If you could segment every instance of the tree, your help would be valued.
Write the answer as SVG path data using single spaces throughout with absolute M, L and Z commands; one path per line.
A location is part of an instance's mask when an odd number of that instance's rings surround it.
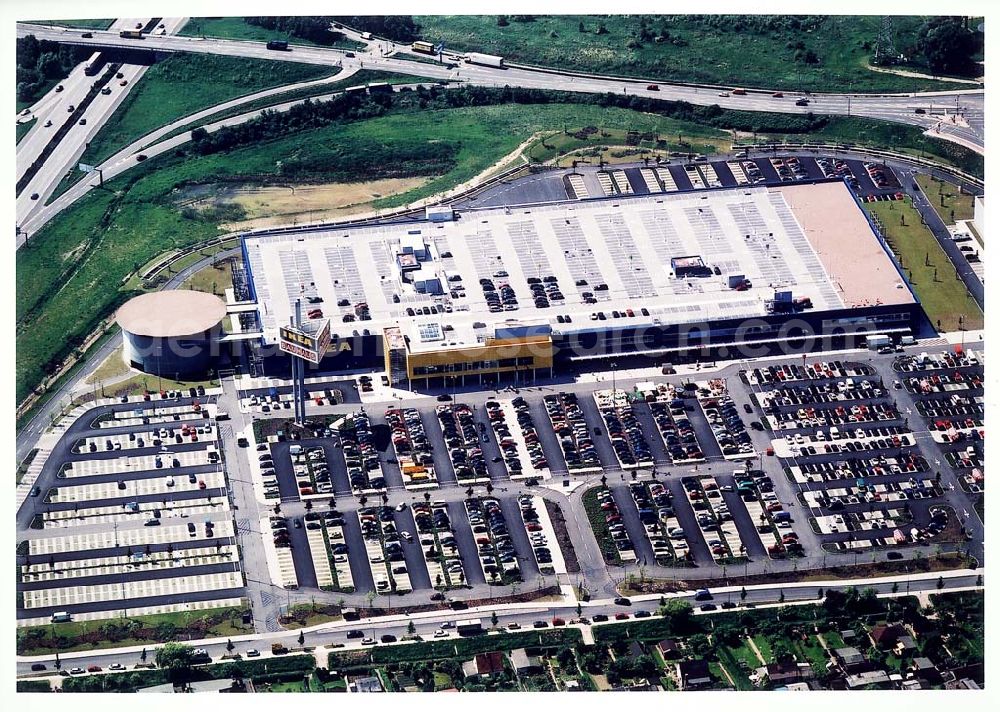
M 610 33 L 603 22 L 598 24 L 598 27 L 596 33 L 598 35 L 602 35 Z
M 495 610 L 491 612 L 491 626 L 495 628 L 496 628 L 499 622 L 499 619 Z
M 942 576 L 939 576 L 936 583 L 936 588 L 939 589 L 943 589 L 945 584 Z
M 305 641 L 305 639 L 304 632 L 300 630 L 297 640 L 299 646 L 303 646 Z
M 170 641 L 156 651 L 155 661 L 157 666 L 168 671 L 169 677 L 175 681 L 184 679 L 191 668 L 193 663 L 193 650 L 190 646 Z
M 687 629 L 691 622 L 693 610 L 691 604 L 682 599 L 676 598 L 669 600 L 662 610 L 663 617 L 670 619 L 672 629 L 679 631 Z
M 935 71 L 951 74 L 968 72 L 972 65 L 972 56 L 979 50 L 979 42 L 976 35 L 962 25 L 960 18 L 942 16 L 933 18 L 924 23 L 918 34 L 917 47 L 929 67 Z
M 779 598 L 779 602 L 784 602 L 785 600 L 785 594 L 783 588 L 780 592 Z
M 498 15 L 496 23 L 498 27 L 504 27 L 509 25 L 509 21 L 507 19 L 505 15 Z
M 407 629 L 407 633 L 412 636 L 415 632 L 415 625 L 412 619 L 408 622 Z
M 748 593 L 745 587 L 745 586 L 741 588 L 740 595 L 741 601 L 745 601 L 747 597 Z
M 578 32 L 581 33 L 586 33 L 586 29 L 585 25 L 581 20 L 578 25 Z
M 234 650 L 235 646 L 231 640 L 232 639 L 227 639 L 226 650 L 231 653 Z
M 580 602 L 578 600 L 576 607 L 576 613 L 577 617 L 581 616 L 582 614 L 582 606 Z

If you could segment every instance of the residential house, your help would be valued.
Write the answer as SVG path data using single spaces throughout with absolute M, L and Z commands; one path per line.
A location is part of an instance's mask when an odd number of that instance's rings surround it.
M 380 693 L 385 691 L 380 678 L 376 676 L 367 676 L 363 677 L 349 678 L 348 683 L 348 691 L 362 693 Z
M 657 644 L 657 648 L 664 659 L 665 660 L 676 660 L 683 656 L 678 642 L 672 639 L 664 639 Z
M 535 673 L 541 670 L 542 666 L 540 658 L 536 656 L 529 656 L 524 648 L 520 648 L 510 651 L 510 658 L 512 666 L 518 674 L 530 674 Z
M 938 685 L 942 683 L 943 679 L 941 674 L 937 667 L 929 658 L 921 656 L 914 658 L 911 664 L 911 668 L 916 678 L 927 682 L 932 685 Z
M 476 655 L 474 659 L 463 664 L 462 668 L 465 679 L 476 676 L 487 677 L 502 672 L 504 656 L 501 652 L 490 652 Z
M 679 689 L 683 690 L 704 687 L 712 683 L 712 679 L 709 668 L 708 662 L 702 659 L 686 660 L 676 663 L 676 672 L 679 683 Z
M 901 657 L 905 655 L 912 654 L 917 648 L 915 641 L 910 635 L 900 635 L 893 647 L 893 651 L 895 655 Z
M 890 625 L 882 623 L 878 623 L 869 632 L 869 638 L 873 646 L 881 650 L 892 650 L 900 637 L 906 635 L 905 629 L 900 625 L 894 624 Z
M 807 663 L 798 663 L 789 661 L 769 664 L 764 667 L 758 668 L 757 673 L 760 678 L 767 677 L 773 685 L 781 685 L 808 679 L 814 675 L 811 666 Z
M 834 656 L 842 669 L 846 672 L 851 672 L 864 666 L 868 665 L 867 657 L 856 648 L 852 647 L 839 648 L 834 650 Z
M 846 684 L 849 689 L 854 689 L 872 686 L 884 686 L 889 684 L 890 680 L 888 673 L 884 670 L 872 670 L 868 671 L 851 674 L 846 677 Z

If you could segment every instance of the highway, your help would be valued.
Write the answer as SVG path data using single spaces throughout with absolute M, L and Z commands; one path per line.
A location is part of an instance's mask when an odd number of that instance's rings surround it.
M 484 628 L 490 628 L 490 615 L 496 611 L 499 629 L 516 623 L 523 630 L 530 630 L 536 621 L 545 621 L 551 630 L 551 618 L 559 617 L 567 621 L 575 620 L 577 602 L 566 598 L 561 602 L 490 605 L 456 611 L 445 609 L 349 622 L 337 621 L 302 629 L 306 646 L 318 648 L 341 643 L 337 650 L 362 649 L 361 639 L 347 639 L 347 631 L 357 630 L 377 639 L 388 633 L 402 639 L 412 621 L 416 634 L 427 640 L 431 639 L 443 623 L 476 617 L 482 619 Z M 741 601 L 739 585 L 712 589 L 715 612 L 701 612 L 693 590 L 664 594 L 665 599 L 679 598 L 691 602 L 697 615 L 714 615 L 727 612 L 720 603 L 735 604 L 734 611 L 753 606 L 777 604 L 783 591 L 786 604 L 820 602 L 820 589 L 872 588 L 882 597 L 938 592 L 938 577 L 943 578 L 943 591 L 982 589 L 983 570 L 972 572 L 959 570 L 846 581 L 836 580 L 746 586 L 747 596 Z M 227 652 L 227 643 L 230 639 L 242 656 L 250 648 L 261 650 L 261 657 L 269 657 L 271 643 L 282 643 L 294 653 L 301 649 L 297 642 L 299 631 L 293 630 L 189 642 L 192 647 L 204 648 L 213 661 L 220 661 Z M 158 643 L 133 648 L 86 651 L 60 654 L 62 668 L 119 665 L 130 668 L 140 662 L 141 651 L 146 651 L 148 661 L 153 661 Z M 591 628 L 615 624 L 614 615 L 625 612 L 630 618 L 638 611 L 656 612 L 659 606 L 660 594 L 633 597 L 631 607 L 616 606 L 608 597 L 581 603 L 583 617 L 592 618 L 596 614 L 604 614 L 613 619 L 608 623 L 589 624 L 577 623 L 576 627 Z M 40 662 L 55 670 L 52 654 L 17 658 L 17 676 L 28 676 L 32 664 Z M 454 639 L 457 635 L 453 628 L 446 631 L 448 638 Z
M 148 69 L 145 65 L 125 64 L 106 86 L 112 90 L 109 94 L 100 93 L 95 96 L 81 117 L 86 124 L 75 121 L 39 170 L 18 195 L 15 206 L 18 226 L 24 225 L 49 199 L 66 173 L 73 169 L 89 144 Z M 37 114 L 38 120 L 18 147 L 17 154 L 17 169 L 19 178 L 35 160 L 61 126 L 71 118 L 70 106 L 79 107 L 95 81 L 105 74 L 106 64 L 95 77 L 85 76 L 82 63 L 74 69 L 67 80 L 63 82 L 64 90 L 56 95 L 59 99 L 43 104 L 43 113 Z M 165 30 L 169 33 L 178 31 L 187 22 L 187 18 L 174 18 L 164 21 Z M 129 18 L 116 21 L 114 27 L 129 28 L 148 22 L 150 18 Z M 49 128 L 44 125 L 47 121 L 53 122 Z
M 940 138 L 956 138 L 975 146 L 978 153 L 983 153 L 983 113 L 984 91 L 980 89 L 903 94 L 810 94 L 808 107 L 795 106 L 795 100 L 805 95 L 789 92 L 780 98 L 769 91 L 749 90 L 745 96 L 734 96 L 727 89 L 661 82 L 656 90 L 647 89 L 648 80 L 600 77 L 555 70 L 515 66 L 505 69 L 465 64 L 450 69 L 445 66 L 368 53 L 349 59 L 343 50 L 294 45 L 286 52 L 267 50 L 263 43 L 198 37 L 148 37 L 142 40 L 124 40 L 116 32 L 95 32 L 92 38 L 72 37 L 73 44 L 101 47 L 136 48 L 220 54 L 316 64 L 342 64 L 418 75 L 438 79 L 452 79 L 483 86 L 514 86 L 594 93 L 615 93 L 632 94 L 665 100 L 680 100 L 699 105 L 717 104 L 725 108 L 804 114 L 808 113 L 865 116 L 933 129 L 940 120 L 930 113 L 915 114 L 917 108 L 942 110 L 956 106 L 963 109 L 970 127 L 955 126 L 941 132 Z M 39 38 L 68 41 L 61 29 L 18 22 L 17 35 L 35 34 Z

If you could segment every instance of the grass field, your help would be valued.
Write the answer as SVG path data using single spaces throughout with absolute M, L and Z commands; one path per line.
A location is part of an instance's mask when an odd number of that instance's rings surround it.
M 960 194 L 957 186 L 928 175 L 918 175 L 916 178 L 917 182 L 929 201 L 946 225 L 953 224 L 957 221 L 974 219 L 974 196 L 966 194 Z
M 38 118 L 33 118 L 27 121 L 16 124 L 16 143 L 20 143 L 22 139 L 30 130 L 36 122 Z
M 218 266 L 209 265 L 196 273 L 183 283 L 181 288 L 211 293 L 221 296 L 225 295 L 225 290 L 232 287 L 232 276 L 231 261 L 221 261 Z
M 123 359 L 123 347 L 117 347 L 107 358 L 103 363 L 88 376 L 85 382 L 89 384 L 96 384 L 123 376 L 129 372 L 129 368 L 125 363 Z
M 86 29 L 107 30 L 115 20 L 112 19 L 75 19 L 71 20 L 41 20 L 27 21 L 33 24 L 44 24 L 64 27 Z
M 957 85 L 876 72 L 866 69 L 871 47 L 879 31 L 879 16 L 829 16 L 825 17 L 676 15 L 670 16 L 582 16 L 576 15 L 536 16 L 533 22 L 514 22 L 499 28 L 496 16 L 471 15 L 417 16 L 423 40 L 443 42 L 449 50 L 488 52 L 504 56 L 508 61 L 665 81 L 679 81 L 792 90 L 873 92 L 878 91 L 910 91 L 953 88 Z M 922 17 L 895 17 L 894 24 L 896 42 L 913 41 Z M 815 64 L 803 60 L 810 50 L 818 58 Z M 748 75 L 746 68 L 752 64 L 753 72 Z
M 929 229 L 921 224 L 919 214 L 906 200 L 863 204 L 872 215 L 878 215 L 885 228 L 887 238 L 911 275 L 910 281 L 930 320 L 941 331 L 954 331 L 959 329 L 958 316 L 964 315 L 965 329 L 981 329 L 983 324 L 983 314 L 969 294 L 963 282 L 955 277 L 955 268 Z M 925 257 L 929 257 L 929 264 L 925 264 Z M 901 225 L 901 216 L 906 223 Z M 933 278 L 937 270 L 937 281 Z
M 242 17 L 214 17 L 210 18 L 191 18 L 178 34 L 182 36 L 201 36 L 228 39 L 236 39 L 262 41 L 266 41 L 274 39 L 284 39 L 294 44 L 317 46 L 325 46 L 352 50 L 365 48 L 366 44 L 346 39 L 328 45 L 321 45 L 313 41 L 292 36 L 290 34 L 272 30 L 245 23 Z
M 215 55 L 175 54 L 149 68 L 142 79 L 91 142 L 81 160 L 96 165 L 147 133 L 184 116 L 231 99 L 275 86 L 317 79 L 339 71 L 330 67 Z
M 36 655 L 55 652 L 67 652 L 115 647 L 126 647 L 151 643 L 157 638 L 118 638 L 112 641 L 106 632 L 108 625 L 122 626 L 126 619 L 113 619 L 62 623 L 17 629 L 17 652 L 21 655 Z M 243 626 L 239 621 L 242 608 L 234 607 L 130 617 L 126 620 L 137 629 L 162 629 L 172 627 L 177 640 L 190 639 L 191 635 L 206 637 L 221 637 L 242 635 L 252 631 L 252 626 Z M 86 636 L 92 637 L 92 641 L 84 640 Z

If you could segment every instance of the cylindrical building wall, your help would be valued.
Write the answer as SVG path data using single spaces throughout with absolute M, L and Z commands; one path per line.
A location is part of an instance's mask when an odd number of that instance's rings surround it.
M 144 372 L 170 378 L 187 378 L 204 375 L 214 368 L 218 352 L 217 341 L 221 333 L 221 322 L 226 313 L 225 303 L 215 295 L 187 290 L 176 290 L 139 295 L 118 309 L 117 320 L 123 331 L 123 359 L 130 366 Z

